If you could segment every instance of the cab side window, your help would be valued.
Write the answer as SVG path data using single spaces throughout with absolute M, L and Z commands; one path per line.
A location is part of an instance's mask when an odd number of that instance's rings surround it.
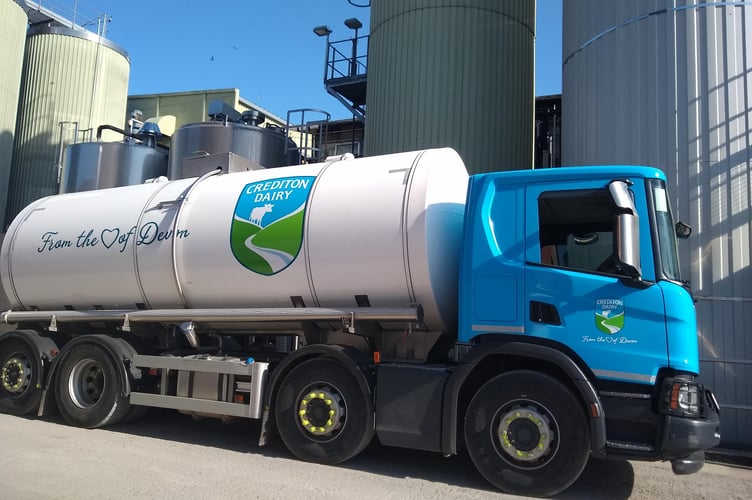
M 601 190 L 553 191 L 542 193 L 538 199 L 539 227 L 541 264 L 584 271 L 619 274 L 614 255 L 614 229 L 615 213 L 611 197 L 606 189 Z

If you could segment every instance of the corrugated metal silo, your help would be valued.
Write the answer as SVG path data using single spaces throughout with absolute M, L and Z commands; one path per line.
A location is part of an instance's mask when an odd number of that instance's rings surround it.
M 7 195 L 11 166 L 13 145 L 18 105 L 26 31 L 28 23 L 27 15 L 18 3 L 13 0 L 0 0 L 0 57 L 0 114 L 0 221 L 4 220 L 5 200 Z
M 563 38 L 563 163 L 568 164 L 625 163 L 654 165 L 664 170 L 670 182 L 675 215 L 695 228 L 690 240 L 680 242 L 680 257 L 684 271 L 696 293 L 701 353 L 701 380 L 714 388 L 722 408 L 722 446 L 749 448 L 752 442 L 752 341 L 747 329 L 752 322 L 752 265 L 750 258 L 752 175 L 750 164 L 752 157 L 752 60 L 749 55 L 752 44 L 752 5 L 748 2 L 709 2 L 697 0 L 645 0 L 625 2 L 604 2 L 600 0 L 565 0 Z
M 472 172 L 531 168 L 533 147 L 535 0 L 407 0 L 403 1 L 373 0 L 371 7 L 365 147 L 367 155 L 380 154 L 434 147 L 451 146 L 457 150 Z
M 105 124 L 123 126 L 126 112 L 127 90 L 130 63 L 126 53 L 115 44 L 88 31 L 64 27 L 42 26 L 31 27 L 27 35 L 21 93 L 8 200 L 6 211 L 6 224 L 29 202 L 58 191 L 58 168 L 61 164 L 63 146 L 84 138 L 84 131 L 91 130 L 89 137 L 94 138 L 98 126 Z M 119 141 L 118 135 L 110 135 L 110 139 Z

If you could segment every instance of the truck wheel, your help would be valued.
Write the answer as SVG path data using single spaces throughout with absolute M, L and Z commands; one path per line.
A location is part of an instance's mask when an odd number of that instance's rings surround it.
M 553 495 L 569 487 L 580 475 L 588 460 L 590 448 L 588 428 L 584 413 L 577 400 L 568 388 L 552 377 L 534 371 L 517 371 L 497 376 L 484 384 L 472 399 L 466 412 L 464 432 L 468 452 L 477 469 L 488 481 L 501 490 L 514 494 L 541 496 Z
M 11 339 L 0 344 L 0 412 L 20 416 L 32 413 L 38 409 L 42 394 L 41 386 L 42 382 L 42 363 L 39 354 L 23 341 L 16 339 Z
M 123 395 L 123 390 L 114 360 L 105 352 L 92 344 L 82 344 L 73 348 L 66 354 L 59 367 L 55 382 L 55 395 L 59 410 L 65 420 L 71 425 L 88 428 L 95 428 L 117 423 L 127 414 L 130 408 L 127 397 Z
M 281 383 L 276 400 L 275 417 L 277 428 L 284 443 L 293 454 L 302 460 L 325 464 L 337 464 L 352 458 L 363 450 L 370 442 L 374 433 L 374 412 L 370 395 L 364 393 L 353 374 L 343 365 L 331 359 L 317 358 L 302 363 L 289 372 Z

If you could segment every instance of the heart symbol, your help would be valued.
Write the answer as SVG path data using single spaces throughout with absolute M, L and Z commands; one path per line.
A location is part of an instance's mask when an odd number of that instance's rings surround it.
M 108 249 L 112 247 L 117 240 L 120 232 L 118 228 L 113 229 L 103 229 L 100 236 L 100 240 L 104 246 Z

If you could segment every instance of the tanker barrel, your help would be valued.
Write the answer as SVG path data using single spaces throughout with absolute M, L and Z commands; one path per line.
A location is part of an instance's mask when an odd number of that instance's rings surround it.
M 419 321 L 427 331 L 455 331 L 457 323 L 457 285 L 468 176 L 459 154 L 449 149 L 435 149 L 372 157 L 231 173 L 52 196 L 33 202 L 10 224 L 0 252 L 0 281 L 12 308 L 22 312 L 6 314 L 6 321 L 53 321 L 87 321 L 106 313 L 87 310 L 111 311 L 113 321 L 169 322 L 204 321 L 236 323 L 256 321 L 332 321 L 326 328 L 338 328 L 339 321 L 377 321 L 384 330 L 403 330 L 403 321 Z M 290 308 L 293 298 L 311 309 Z M 358 304 L 358 296 L 368 296 L 368 304 Z M 226 128 L 214 122 L 212 128 Z

